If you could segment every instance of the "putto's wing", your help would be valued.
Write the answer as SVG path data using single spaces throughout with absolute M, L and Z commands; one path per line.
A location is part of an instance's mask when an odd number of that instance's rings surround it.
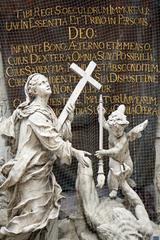
M 136 139 L 141 137 L 142 136 L 141 132 L 145 129 L 148 124 L 148 120 L 146 120 L 140 124 L 136 126 L 131 130 L 127 133 L 127 137 L 129 141 L 133 141 L 136 140 Z

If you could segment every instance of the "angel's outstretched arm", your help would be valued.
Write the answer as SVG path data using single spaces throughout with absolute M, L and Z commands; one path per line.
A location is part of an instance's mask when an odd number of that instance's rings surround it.
M 124 147 L 127 143 L 127 139 L 126 138 L 122 138 L 115 146 L 109 149 L 104 149 L 96 151 L 95 156 L 98 158 L 104 158 L 102 157 L 107 156 L 111 157 L 117 161 L 120 161 L 117 159 L 119 159 L 118 157 Z

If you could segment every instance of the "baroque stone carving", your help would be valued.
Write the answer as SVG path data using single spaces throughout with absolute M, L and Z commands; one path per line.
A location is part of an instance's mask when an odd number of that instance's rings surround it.
M 118 188 L 123 186 L 122 182 L 124 182 L 124 178 L 131 186 L 135 185 L 134 181 L 130 178 L 132 174 L 133 170 L 133 163 L 130 155 L 129 146 L 129 142 L 131 142 L 135 140 L 136 139 L 141 137 L 141 133 L 146 127 L 148 123 L 148 120 L 147 120 L 140 124 L 135 127 L 127 133 L 125 133 L 125 129 L 126 127 L 129 123 L 126 118 L 125 111 L 125 107 L 124 105 L 120 105 L 116 111 L 112 112 L 107 121 L 106 121 L 104 116 L 105 112 L 105 110 L 103 107 L 103 116 L 102 120 L 103 128 L 107 130 L 109 134 L 109 148 L 108 150 L 102 149 L 98 150 L 95 155 L 100 159 L 104 159 L 104 157 L 108 156 L 109 158 L 109 166 L 108 181 L 108 185 L 110 193 L 109 196 L 113 199 L 117 197 Z
M 85 216 L 84 220 L 88 229 L 85 227 L 83 231 L 80 232 L 79 238 L 84 240 L 92 239 L 89 229 L 91 229 L 94 234 L 94 239 L 109 240 L 123 240 L 127 239 L 131 240 L 146 239 L 150 239 L 153 232 L 151 223 L 142 201 L 135 191 L 131 188 L 129 180 L 132 172 L 133 166 L 129 150 L 129 141 L 132 141 L 141 136 L 141 133 L 148 124 L 147 120 L 132 129 L 129 133 L 125 133 L 124 130 L 129 123 L 124 115 L 125 109 L 125 105 L 120 105 L 117 110 L 110 115 L 107 122 L 104 117 L 105 110 L 103 108 L 103 118 L 98 117 L 103 121 L 103 127 L 109 131 L 109 149 L 107 150 L 102 149 L 102 142 L 101 140 L 100 149 L 95 154 L 102 162 L 102 159 L 105 155 L 110 157 L 109 162 L 109 167 L 110 167 L 108 179 L 109 189 L 110 191 L 109 198 L 99 199 L 94 181 L 91 160 L 87 158 L 89 167 L 84 168 L 78 163 L 78 169 L 76 185 L 77 192 L 79 197 L 79 201 L 81 212 Z M 121 188 L 126 200 L 134 210 L 134 214 L 123 204 L 121 199 L 116 198 L 119 186 Z M 101 183 L 104 183 L 104 175 L 102 181 L 99 175 L 98 186 L 102 187 Z M 99 173 L 103 175 L 102 164 Z M 98 108 L 99 116 L 100 114 L 100 109 Z
M 1 239 L 36 239 L 45 239 L 49 240 L 52 235 L 52 240 L 57 240 L 56 228 L 56 220 L 59 214 L 61 194 L 61 188 L 56 181 L 54 174 L 52 173 L 53 159 L 59 158 L 62 163 L 70 164 L 72 156 L 76 158 L 83 166 L 87 165 L 86 160 L 85 161 L 87 152 L 75 149 L 70 142 L 71 136 L 71 123 L 73 119 L 73 115 L 74 107 L 70 105 L 67 109 L 68 113 L 68 117 L 59 132 L 57 129 L 58 121 L 53 111 L 47 104 L 51 91 L 48 79 L 39 73 L 36 73 L 28 77 L 25 88 L 26 101 L 19 105 L 10 117 L 2 122 L 0 126 L 0 133 L 15 138 L 17 143 L 17 149 L 15 157 L 2 166 L 1 173 L 6 178 L 0 186 L 0 190 L 3 191 L 7 190 L 9 192 L 8 219 L 7 226 L 1 227 L 0 232 Z M 48 156 L 50 151 L 55 157 L 50 160 Z
M 3 226 L 7 224 L 8 218 L 7 212 L 8 202 L 8 197 L 6 192 L 0 192 L 0 226 Z M 1 173 L 0 175 L 0 184 L 2 184 L 4 182 L 5 178 Z M 3 158 L 1 158 L 0 161 L 0 168 L 2 168 L 2 166 L 3 166 L 5 162 Z
M 79 198 L 81 208 L 84 215 L 86 223 L 89 227 L 82 232 L 81 230 L 80 239 L 86 239 L 84 240 L 93 239 L 89 237 L 92 233 L 88 232 L 90 228 L 95 234 L 94 238 L 104 240 L 126 240 L 124 239 L 133 240 L 137 240 L 142 239 L 144 240 L 149 239 L 152 234 L 152 227 L 147 213 L 143 204 L 141 200 L 134 190 L 130 187 L 126 180 L 123 181 L 123 192 L 128 200 L 132 205 L 134 209 L 134 214 L 130 211 L 126 209 L 120 199 L 113 200 L 113 199 L 107 197 L 101 200 L 99 199 L 93 178 L 93 174 L 91 161 L 88 157 L 88 163 L 89 167 L 84 168 L 78 163 L 78 172 L 76 186 L 77 191 Z M 85 234 L 87 236 L 84 238 Z
M 0 102 L 0 120 L 2 120 L 5 115 L 7 111 L 7 99 L 2 99 Z

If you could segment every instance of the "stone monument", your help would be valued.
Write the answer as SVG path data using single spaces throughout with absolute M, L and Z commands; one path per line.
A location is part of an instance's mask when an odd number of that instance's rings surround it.
M 145 240 L 149 240 L 153 233 L 153 227 L 143 203 L 139 196 L 130 186 L 133 181 L 129 180 L 132 172 L 131 169 L 133 165 L 130 155 L 128 146 L 129 142 L 141 137 L 141 133 L 148 124 L 147 120 L 135 127 L 127 133 L 124 132 L 124 129 L 129 123 L 124 115 L 125 111 L 125 105 L 120 105 L 117 110 L 110 115 L 107 122 L 104 118 L 105 111 L 101 104 L 102 102 L 102 95 L 100 98 L 100 104 L 98 108 L 99 118 L 99 126 L 102 122 L 105 129 L 107 123 L 107 126 L 107 131 L 110 125 L 109 145 L 113 155 L 109 155 L 112 168 L 108 169 L 113 172 L 115 179 L 109 176 L 108 184 L 111 185 L 110 181 L 113 180 L 112 185 L 117 183 L 116 188 L 110 189 L 111 191 L 115 190 L 117 194 L 109 194 L 109 197 L 104 197 L 100 199 L 98 195 L 93 177 L 92 161 L 87 156 L 86 160 L 89 166 L 84 168 L 79 162 L 78 167 L 76 185 L 78 209 L 74 216 L 70 216 L 70 218 L 63 221 L 60 223 L 61 236 L 60 240 L 68 239 L 67 237 L 72 236 L 72 239 L 77 240 L 123 240 L 127 239 L 132 240 L 137 240 L 141 239 Z M 104 175 L 102 158 L 108 151 L 102 149 L 97 151 L 95 155 L 100 159 L 98 183 L 98 186 L 102 188 L 104 181 Z M 121 199 L 117 197 L 118 186 L 121 188 L 125 199 Z M 100 149 L 103 144 L 103 133 L 100 127 Z M 117 167 L 118 169 L 118 174 L 114 174 L 117 173 Z
M 125 107 L 124 105 L 120 105 L 116 111 L 112 112 L 107 121 L 106 121 L 104 116 L 105 112 L 105 111 L 104 107 L 102 110 L 103 114 L 101 114 L 103 118 L 98 120 L 103 122 L 102 123 L 103 127 L 109 132 L 109 148 L 108 150 L 100 149 L 100 150 L 96 152 L 96 156 L 101 159 L 107 156 L 109 157 L 109 168 L 110 168 L 108 176 L 108 185 L 110 193 L 110 195 L 109 193 L 110 198 L 116 198 L 117 196 L 118 189 L 121 184 L 121 179 L 125 178 L 130 185 L 135 185 L 134 181 L 130 178 L 133 172 L 133 163 L 130 155 L 129 148 L 129 142 L 131 142 L 135 140 L 136 139 L 141 137 L 141 132 L 144 130 L 148 123 L 148 120 L 147 120 L 140 124 L 135 127 L 127 133 L 125 133 L 125 129 L 128 125 L 129 123 L 126 118 L 125 111 Z M 100 116 L 100 111 L 99 114 Z
M 96 240 L 100 239 L 105 240 L 127 239 L 132 240 L 145 239 L 149 239 L 153 231 L 147 212 L 142 201 L 136 192 L 132 188 L 135 182 L 130 178 L 133 170 L 133 164 L 129 150 L 129 142 L 141 137 L 141 133 L 146 127 L 149 121 L 145 121 L 135 127 L 127 133 L 124 132 L 125 128 L 129 123 L 125 117 L 125 105 L 120 105 L 117 110 L 112 112 L 107 121 L 104 118 L 105 111 L 102 104 L 98 108 L 100 127 L 100 138 L 99 149 L 94 155 L 99 159 L 98 186 L 102 188 L 105 181 L 103 166 L 104 156 L 109 156 L 109 164 L 108 185 L 110 193 L 109 198 L 99 199 L 93 177 L 93 173 L 91 160 L 86 156 L 91 154 L 86 151 L 78 150 L 72 146 L 71 141 L 72 137 L 71 124 L 73 120 L 75 104 L 78 97 L 88 82 L 99 90 L 102 86 L 91 75 L 97 65 L 92 61 L 84 71 L 75 64 L 71 64 L 71 68 L 82 77 L 67 102 L 58 120 L 52 109 L 48 106 L 48 102 L 51 92 L 51 88 L 47 78 L 43 75 L 39 73 L 35 73 L 29 76 L 25 85 L 25 101 L 20 104 L 9 118 L 1 121 L 0 130 L 0 134 L 14 138 L 16 152 L 11 159 L 1 166 L 0 190 L 3 192 L 2 199 L 8 197 L 9 202 L 8 207 L 8 220 L 6 224 L 0 228 L 0 239 L 14 240 L 58 240 L 58 229 L 57 220 L 59 215 L 61 194 L 62 189 L 56 181 L 55 177 L 52 171 L 54 160 L 59 159 L 61 163 L 71 164 L 72 156 L 78 160 L 78 168 L 76 186 L 79 202 L 79 215 L 75 218 L 72 230 L 76 227 L 78 234 L 72 232 L 76 240 L 88 240 L 92 239 Z M 109 150 L 103 149 L 103 128 L 107 129 L 109 133 Z M 134 210 L 134 214 L 117 196 L 120 187 L 127 201 Z M 52 153 L 52 159 L 48 156 Z M 71 236 L 71 232 L 68 232 L 68 236 Z M 80 224 L 76 224 L 79 220 Z
M 81 216 L 86 216 L 83 219 L 86 224 L 79 235 L 79 239 L 86 239 L 84 240 L 93 239 L 111 240 L 126 239 L 134 240 L 143 239 L 150 239 L 153 232 L 152 226 L 149 217 L 142 201 L 136 192 L 130 186 L 133 181 L 129 180 L 132 173 L 133 165 L 129 151 L 129 141 L 132 141 L 141 136 L 141 133 L 147 125 L 148 121 L 147 120 L 135 127 L 127 133 L 123 132 L 125 128 L 129 123 L 124 115 L 125 111 L 125 105 L 120 105 L 109 117 L 107 122 L 104 117 L 105 110 L 101 107 L 102 99 L 101 95 L 100 102 L 100 106 L 98 107 L 99 119 L 99 124 L 103 123 L 103 127 L 109 131 L 109 150 L 99 149 L 95 155 L 102 161 L 103 156 L 109 156 L 109 164 L 108 185 L 110 192 L 109 196 L 99 200 L 93 177 L 93 173 L 91 160 L 87 158 L 89 167 L 82 168 L 81 164 L 78 164 L 78 169 L 76 185 L 77 193 L 79 198 L 80 210 Z M 99 168 L 98 186 L 102 188 L 104 181 L 104 174 L 101 161 Z M 120 199 L 117 198 L 117 193 L 120 186 L 125 197 L 125 201 L 129 203 L 130 209 L 127 209 L 127 205 L 125 206 Z M 100 127 L 100 138 L 101 144 L 98 146 L 102 147 L 103 140 L 101 139 L 103 135 Z M 131 210 L 131 205 L 134 210 L 134 215 Z M 88 230 L 91 229 L 92 233 Z
M 73 148 L 69 140 L 71 140 L 71 124 L 73 117 L 74 106 L 70 105 L 66 108 L 68 115 L 59 131 L 57 130 L 58 120 L 53 111 L 48 105 L 48 100 L 51 93 L 51 89 L 47 78 L 39 73 L 34 73 L 28 77 L 28 79 L 25 85 L 25 91 L 26 101 L 19 105 L 10 117 L 1 122 L 0 129 L 1 134 L 12 137 L 16 139 L 16 152 L 15 156 L 2 166 L 1 173 L 5 178 L 1 178 L 3 181 L 0 186 L 0 191 L 9 191 L 8 220 L 7 226 L 1 227 L 0 232 L 1 239 L 43 239 L 52 239 L 57 240 L 57 228 L 56 221 L 59 213 L 60 205 L 59 201 L 61 198 L 61 188 L 56 181 L 54 174 L 52 173 L 53 163 L 53 159 L 59 158 L 62 163 L 71 164 L 71 158 L 74 157 L 84 166 L 88 166 L 85 155 L 90 153 Z M 54 156 L 51 161 L 48 156 L 49 150 Z
M 113 200 L 107 197 L 99 199 L 93 178 L 92 163 L 88 157 L 88 163 L 89 167 L 84 169 L 78 163 L 78 170 L 76 186 L 77 192 L 78 193 L 81 210 L 81 221 L 85 223 L 84 226 L 79 235 L 79 239 L 88 240 L 94 239 L 96 240 L 100 239 L 105 240 L 123 240 L 127 239 L 132 240 L 147 239 L 149 240 L 153 232 L 150 220 L 143 204 L 141 200 L 134 190 L 129 186 L 126 180 L 123 181 L 123 192 L 127 199 L 132 205 L 134 209 L 134 214 L 129 210 L 126 209 L 126 208 L 120 199 Z M 83 219 L 83 213 L 85 217 Z M 78 215 L 77 219 L 80 218 Z

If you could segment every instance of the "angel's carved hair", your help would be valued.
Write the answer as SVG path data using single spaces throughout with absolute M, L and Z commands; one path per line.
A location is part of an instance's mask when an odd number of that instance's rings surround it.
M 124 105 L 120 105 L 117 109 L 117 110 L 111 113 L 108 118 L 108 121 L 107 121 L 110 126 L 117 125 L 115 124 L 127 126 L 130 123 L 127 120 L 127 118 L 125 114 L 124 115 L 125 111 L 125 107 Z

